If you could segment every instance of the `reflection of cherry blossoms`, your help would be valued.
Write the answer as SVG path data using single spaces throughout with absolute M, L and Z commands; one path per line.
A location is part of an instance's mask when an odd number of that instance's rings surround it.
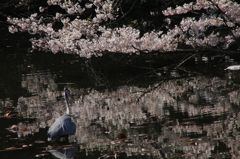
M 233 105 L 239 105 L 238 101 L 239 97 L 239 90 L 227 89 L 235 83 L 217 78 L 209 78 L 198 76 L 196 77 L 166 81 L 161 84 L 156 84 L 157 87 L 151 88 L 141 88 L 133 86 L 123 86 L 113 91 L 104 90 L 100 91 L 89 89 L 69 88 L 74 95 L 74 99 L 71 104 L 72 115 L 77 128 L 77 133 L 73 136 L 69 137 L 69 140 L 85 146 L 79 148 L 89 149 L 88 151 L 95 149 L 105 150 L 109 148 L 114 152 L 125 152 L 128 156 L 140 154 L 149 154 L 160 157 L 162 153 L 166 156 L 171 157 L 174 150 L 176 155 L 181 150 L 181 155 L 185 155 L 194 156 L 194 154 L 206 158 L 211 156 L 213 150 L 217 148 L 219 141 L 225 143 L 233 152 L 236 147 L 231 144 L 235 139 L 229 138 L 229 134 L 234 133 L 237 139 L 238 128 L 240 124 L 239 113 L 233 110 Z M 54 76 L 47 73 L 34 73 L 32 74 L 24 75 L 22 84 L 28 90 L 34 94 L 34 96 L 19 98 L 17 109 L 21 115 L 27 118 L 36 118 L 36 122 L 25 124 L 19 123 L 18 127 L 26 127 L 28 131 L 18 132 L 21 136 L 36 132 L 41 128 L 49 127 L 55 120 L 65 112 L 65 105 L 63 95 L 63 91 L 59 91 L 54 81 Z M 121 139 L 116 138 L 122 133 L 127 134 L 127 138 Z M 191 135 L 197 136 L 191 139 Z M 160 154 L 158 149 L 163 150 Z M 211 141 L 212 138 L 217 141 Z

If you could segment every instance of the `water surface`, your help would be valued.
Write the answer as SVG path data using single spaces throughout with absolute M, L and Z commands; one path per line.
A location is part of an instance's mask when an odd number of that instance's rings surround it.
M 239 158 L 239 133 L 240 117 L 239 101 L 240 97 L 239 86 L 239 71 L 224 71 L 225 67 L 234 61 L 239 62 L 237 57 L 223 55 L 219 56 L 211 55 L 207 56 L 202 55 L 180 66 L 176 67 L 186 55 L 156 55 L 152 56 L 144 55 L 142 59 L 137 56 L 109 55 L 89 60 L 81 59 L 74 55 L 55 54 L 40 52 L 30 53 L 22 44 L 19 50 L 15 45 L 7 47 L 6 43 L 0 53 L 1 70 L 0 85 L 0 106 L 1 112 L 0 125 L 0 148 L 1 158 L 120 158 Z M 62 139 L 54 144 L 47 141 L 47 130 L 57 118 L 66 112 L 63 94 L 63 87 L 68 87 L 72 94 L 71 107 L 72 119 L 78 128 L 76 134 Z M 11 114 L 6 116 L 6 111 L 11 111 Z

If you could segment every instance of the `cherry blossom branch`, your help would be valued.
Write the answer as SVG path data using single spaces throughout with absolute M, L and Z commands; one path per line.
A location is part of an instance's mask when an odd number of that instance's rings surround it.
M 231 50 L 237 48 L 231 48 L 232 44 L 238 42 L 240 35 L 240 6 L 237 2 L 222 0 L 199 0 L 178 6 L 174 8 L 169 7 L 162 12 L 166 18 L 167 25 L 165 30 L 154 30 L 143 33 L 130 25 L 117 25 L 116 21 L 122 18 L 117 16 L 119 15 L 119 8 L 117 8 L 117 2 L 122 2 L 118 0 L 88 0 L 86 4 L 80 1 L 74 2 L 67 0 L 48 0 L 48 6 L 57 5 L 66 11 L 66 14 L 56 12 L 52 17 L 42 13 L 51 7 L 39 7 L 40 13 L 35 13 L 26 18 L 20 18 L 8 17 L 8 22 L 10 23 L 9 30 L 11 33 L 20 32 L 27 32 L 30 34 L 39 35 L 29 40 L 32 42 L 32 48 L 55 53 L 61 52 L 69 54 L 77 54 L 81 57 L 90 58 L 93 56 L 101 56 L 105 53 L 142 54 L 174 52 L 180 51 L 186 47 L 192 48 L 196 51 L 199 49 L 208 49 Z M 176 15 L 181 18 L 179 23 L 174 22 L 170 17 Z M 62 23 L 62 27 L 58 29 L 53 28 L 56 21 Z M 187 15 L 185 13 L 198 11 L 197 17 Z M 215 12 L 219 10 L 222 14 L 219 15 Z M 115 26 L 108 25 L 114 21 Z M 230 29 L 231 32 L 227 33 L 225 29 Z M 125 17 L 129 11 L 123 14 Z M 93 11 L 93 13 L 89 14 L 88 11 Z M 212 28 L 218 28 L 213 31 Z M 220 29 L 224 26 L 224 30 Z M 134 1 L 134 4 L 138 1 Z
M 238 40 L 234 34 L 231 28 L 228 26 L 227 21 L 231 21 L 229 20 L 228 20 L 224 17 L 228 17 L 221 9 L 218 5 L 219 4 L 214 3 L 213 0 L 209 0 L 211 1 L 213 5 L 215 5 L 222 14 L 226 16 L 223 16 L 224 23 L 226 27 L 227 27 L 234 38 L 237 43 L 239 44 Z

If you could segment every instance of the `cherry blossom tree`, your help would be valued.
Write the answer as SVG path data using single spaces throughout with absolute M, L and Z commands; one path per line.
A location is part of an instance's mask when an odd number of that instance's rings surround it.
M 198 49 L 224 51 L 238 51 L 239 47 L 239 42 L 240 30 L 239 26 L 240 22 L 240 4 L 232 0 L 192 0 L 192 2 L 180 4 L 176 6 L 169 1 L 169 6 L 162 10 L 161 9 L 152 11 L 145 14 L 159 14 L 163 15 L 164 26 L 159 29 L 154 29 L 143 32 L 138 28 L 134 26 L 134 21 L 128 24 L 115 24 L 126 14 L 122 12 L 121 5 L 124 1 L 116 0 L 80 0 L 76 1 L 66 0 L 47 0 L 46 5 L 39 7 L 39 12 L 34 13 L 29 16 L 24 18 L 8 17 L 7 21 L 10 23 L 9 30 L 11 33 L 20 32 L 27 32 L 35 36 L 30 40 L 32 43 L 32 48 L 56 53 L 61 52 L 69 54 L 77 54 L 81 57 L 89 58 L 93 56 L 101 56 L 105 53 L 111 53 L 136 54 L 158 52 L 158 53 L 181 51 L 187 49 L 200 50 Z M 147 22 L 142 22 L 143 27 L 147 25 Z M 160 22 L 162 19 L 154 19 Z M 49 14 L 52 10 L 53 14 Z

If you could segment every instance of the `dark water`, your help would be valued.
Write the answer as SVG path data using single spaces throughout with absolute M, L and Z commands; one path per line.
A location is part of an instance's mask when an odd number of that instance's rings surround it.
M 239 158 L 240 120 L 239 98 L 240 100 L 239 79 L 240 71 L 225 71 L 224 68 L 232 62 L 239 62 L 240 59 L 235 56 L 202 54 L 180 66 L 181 61 L 188 53 L 182 54 L 132 56 L 120 55 L 115 54 L 89 60 L 81 59 L 76 55 L 55 54 L 40 52 L 29 53 L 27 49 L 29 45 L 26 39 L 18 35 L 11 35 L 2 31 L 0 58 L 0 91 L 0 108 L 1 112 L 0 123 L 0 150 L 1 158 L 105 158 L 140 158 L 144 159 L 157 158 Z M 59 116 L 65 114 L 65 105 L 63 95 L 63 87 L 68 87 L 72 94 L 71 107 L 72 119 L 78 128 L 76 134 L 62 139 L 58 142 L 52 143 L 47 141 L 47 130 Z M 8 116 L 5 111 L 12 111 Z

